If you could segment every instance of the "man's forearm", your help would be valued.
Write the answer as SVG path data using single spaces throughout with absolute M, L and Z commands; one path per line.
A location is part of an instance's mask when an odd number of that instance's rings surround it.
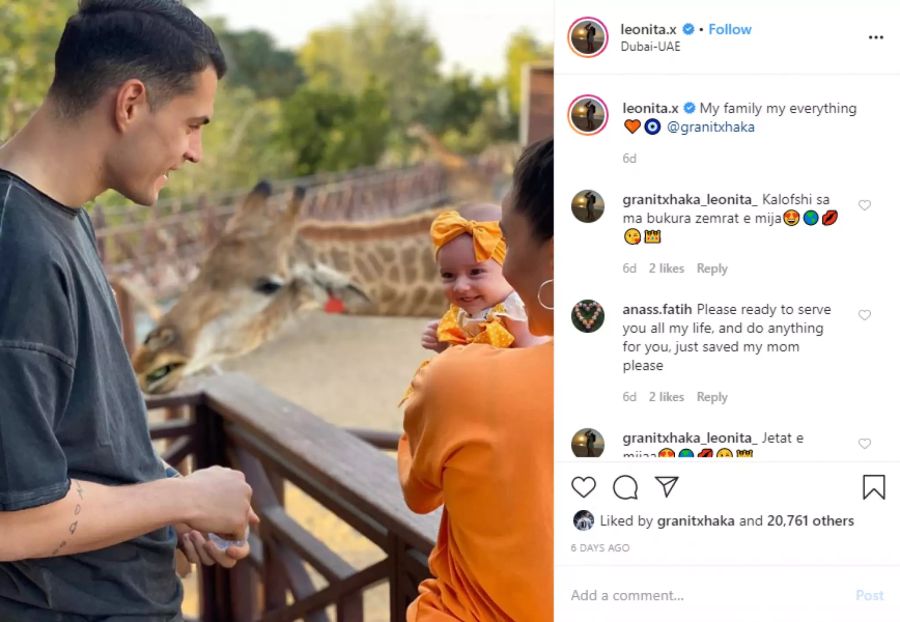
M 168 479 L 126 486 L 106 486 L 72 478 L 69 492 L 63 499 L 43 506 L 12 512 L 0 512 L 0 561 L 7 561 L 68 555 L 104 548 L 129 540 L 175 522 L 189 520 L 186 496 L 182 491 L 183 481 Z

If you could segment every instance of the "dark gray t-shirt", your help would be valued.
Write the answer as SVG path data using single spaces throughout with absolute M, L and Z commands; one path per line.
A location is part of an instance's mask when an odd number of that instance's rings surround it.
M 0 170 L 0 511 L 14 511 L 47 504 L 65 497 L 72 478 L 109 485 L 133 484 L 166 477 L 150 441 L 144 403 L 121 338 L 121 328 L 115 300 L 98 256 L 93 229 L 86 211 L 61 205 L 10 173 Z M 105 549 L 69 556 L 0 564 L 0 619 L 35 622 L 80 620 L 131 621 L 171 621 L 179 618 L 183 590 L 174 570 L 175 533 L 168 527 Z

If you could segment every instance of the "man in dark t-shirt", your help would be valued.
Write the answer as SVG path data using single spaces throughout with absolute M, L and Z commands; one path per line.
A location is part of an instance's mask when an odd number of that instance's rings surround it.
M 200 127 L 209 121 L 218 80 L 226 69 L 221 51 L 210 29 L 180 3 L 169 0 L 130 0 L 81 0 L 79 12 L 68 21 L 56 54 L 56 73 L 47 98 L 25 127 L 0 150 L 0 621 L 103 620 L 107 622 L 180 620 L 182 591 L 173 566 L 177 535 L 189 538 L 181 545 L 193 562 L 199 560 L 197 545 L 215 562 L 229 568 L 250 552 L 246 543 L 220 551 L 199 534 L 218 533 L 239 541 L 256 518 L 249 505 L 251 491 L 240 472 L 218 467 L 196 471 L 186 478 L 168 478 L 150 443 L 144 404 L 125 351 L 114 297 L 98 256 L 93 229 L 82 204 L 110 188 L 141 204 L 153 204 L 172 170 L 201 158 Z

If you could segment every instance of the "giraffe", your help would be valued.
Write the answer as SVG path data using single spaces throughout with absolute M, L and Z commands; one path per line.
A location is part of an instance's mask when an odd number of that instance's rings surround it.
M 197 275 L 173 307 L 162 316 L 132 357 L 132 364 L 142 390 L 149 394 L 172 392 L 183 379 L 217 363 L 250 352 L 273 337 L 286 320 L 299 310 L 320 308 L 330 295 L 341 300 L 349 313 L 439 318 L 447 306 L 430 239 L 431 222 L 447 206 L 397 219 L 366 223 L 310 221 L 295 223 L 301 205 L 296 193 L 283 212 L 273 208 L 270 186 L 260 182 L 226 226 L 221 240 L 208 252 Z M 486 206 L 468 205 L 457 208 L 464 216 L 480 219 Z
M 447 206 L 392 220 L 360 223 L 350 222 L 297 221 L 301 211 L 302 193 L 296 193 L 281 212 L 276 201 L 270 201 L 271 185 L 261 181 L 227 224 L 222 237 L 206 256 L 198 274 L 170 311 L 164 314 L 131 359 L 141 388 L 148 394 L 174 391 L 182 379 L 224 360 L 246 354 L 271 338 L 296 310 L 320 308 L 329 296 L 340 299 L 347 313 L 440 318 L 447 304 L 435 261 L 429 228 L 436 215 L 446 209 L 456 209 L 471 219 L 481 219 L 485 205 Z M 428 144 L 450 176 L 451 197 L 484 201 L 494 195 L 497 170 L 472 164 L 469 160 L 446 149 L 436 138 L 421 127 L 412 130 Z M 508 149 L 501 160 L 515 154 Z
M 442 314 L 446 304 L 433 252 L 430 236 L 430 227 L 433 220 L 446 207 L 429 210 L 401 218 L 367 223 L 308 221 L 297 227 L 300 238 L 309 246 L 316 261 L 328 265 L 349 276 L 351 280 L 366 296 L 366 300 L 359 299 L 343 305 L 348 313 L 357 314 L 399 316 L 434 316 Z
M 201 263 L 198 274 L 172 308 L 164 314 L 132 357 L 132 364 L 141 388 L 147 393 L 166 393 L 174 390 L 183 378 L 224 360 L 249 352 L 271 338 L 287 318 L 299 310 L 319 308 L 334 294 L 355 304 L 365 301 L 365 294 L 345 275 L 316 261 L 307 245 L 297 240 L 297 221 L 303 193 L 296 192 L 283 211 L 275 213 L 268 203 L 272 185 L 262 181 L 251 192 L 227 225 L 222 236 Z

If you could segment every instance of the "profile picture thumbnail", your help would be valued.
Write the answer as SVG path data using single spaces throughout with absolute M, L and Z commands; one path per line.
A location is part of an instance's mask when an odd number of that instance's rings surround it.
M 586 94 L 574 99 L 569 105 L 568 114 L 570 126 L 578 133 L 584 135 L 595 135 L 606 127 L 608 115 L 608 110 L 605 102 L 597 96 Z
M 568 39 L 570 49 L 579 56 L 590 58 L 597 56 L 606 49 L 608 41 L 608 31 L 604 23 L 596 18 L 587 16 L 575 20 L 569 28 Z
M 597 191 L 589 190 L 583 190 L 575 195 L 572 200 L 571 205 L 572 213 L 580 222 L 589 223 L 595 222 L 601 218 L 604 212 L 605 206 L 604 200 Z
M 605 442 L 603 436 L 596 430 L 592 428 L 584 428 L 575 433 L 571 442 L 571 446 L 573 453 L 576 457 L 593 458 L 600 457 L 605 449 Z
M 581 510 L 574 515 L 573 522 L 576 528 L 581 531 L 588 531 L 593 527 L 595 519 L 591 512 L 585 510 Z
M 605 313 L 603 308 L 597 301 L 586 299 L 577 303 L 572 310 L 571 317 L 574 326 L 580 331 L 586 333 L 592 333 L 599 329 L 603 324 L 605 317 Z

